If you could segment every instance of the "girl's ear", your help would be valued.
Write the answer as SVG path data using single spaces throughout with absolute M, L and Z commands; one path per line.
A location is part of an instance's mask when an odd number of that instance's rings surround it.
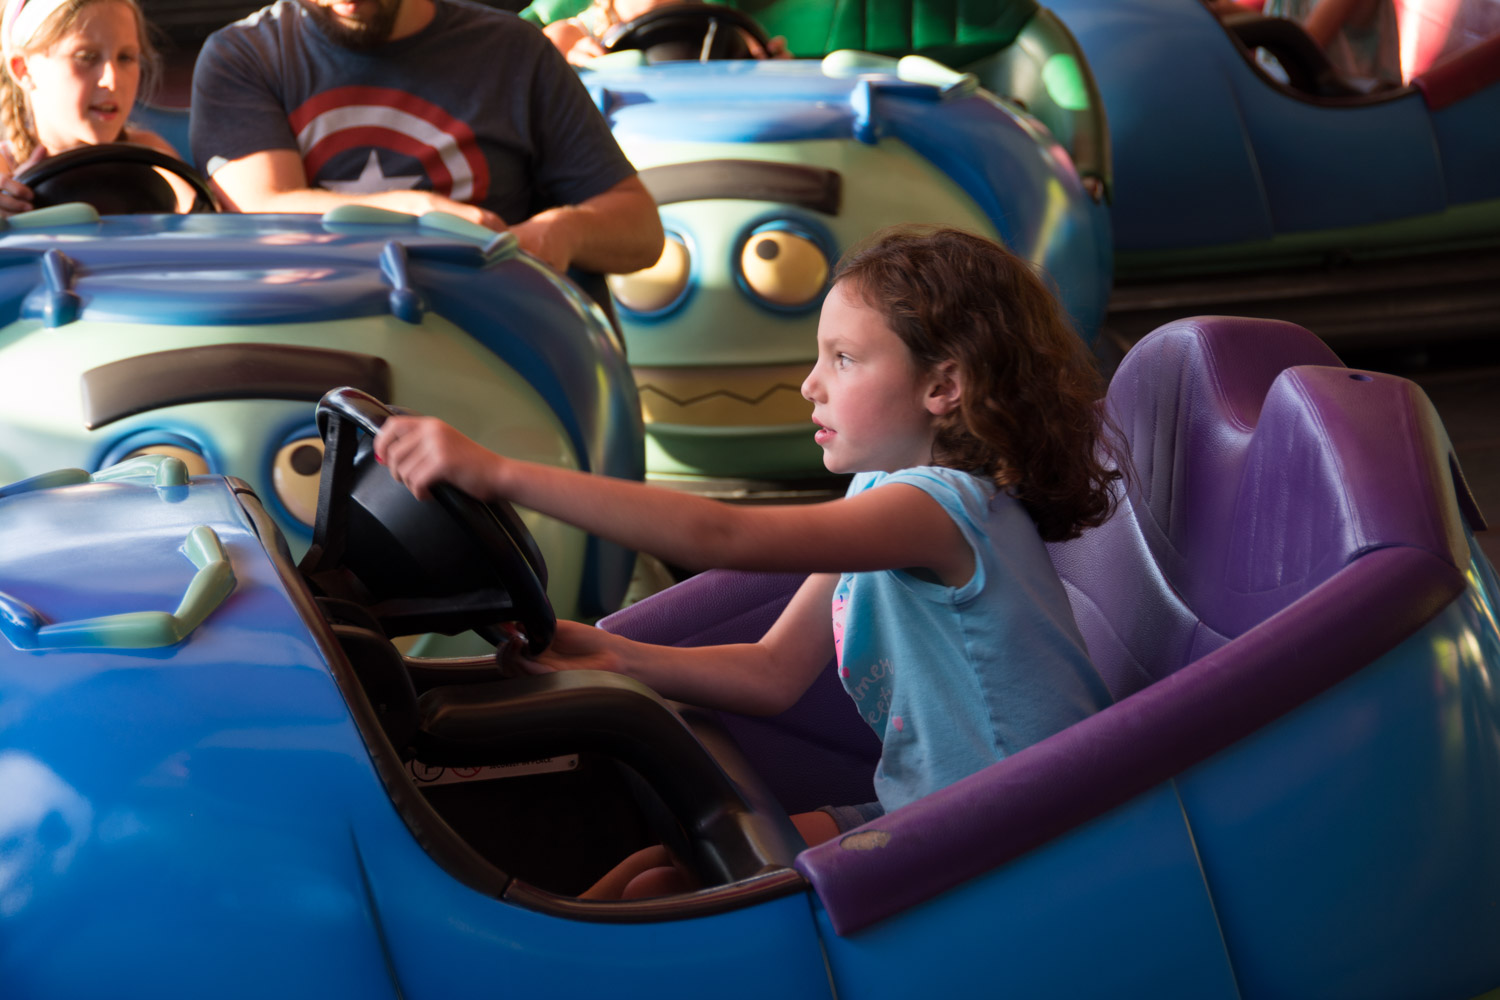
M 961 375 L 957 363 L 952 360 L 946 360 L 935 366 L 929 376 L 928 390 L 924 401 L 927 411 L 934 415 L 944 415 L 958 408 L 962 397 Z
M 8 58 L 7 67 L 11 78 L 16 84 L 24 89 L 30 87 L 30 81 L 26 65 L 25 56 L 21 54 L 14 54 Z

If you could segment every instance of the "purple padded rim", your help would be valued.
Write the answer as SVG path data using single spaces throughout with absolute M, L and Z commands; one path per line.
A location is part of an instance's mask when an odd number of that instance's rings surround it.
M 883 831 L 890 839 L 880 850 L 843 850 L 837 838 L 799 854 L 796 867 L 813 883 L 838 934 L 850 934 L 994 868 L 1174 777 L 1345 679 L 1417 631 L 1465 589 L 1465 578 L 1455 567 L 1429 553 L 1404 547 L 1375 551 L 1351 564 L 1303 599 L 1225 646 L 1118 704 L 953 785 L 858 829 Z M 1091 762 L 1086 770 L 1073 766 L 1082 759 Z

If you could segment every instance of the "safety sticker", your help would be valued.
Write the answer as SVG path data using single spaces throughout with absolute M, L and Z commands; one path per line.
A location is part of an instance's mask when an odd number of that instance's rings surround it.
M 474 781 L 480 781 L 576 770 L 580 761 L 577 754 L 544 758 L 506 765 L 462 767 L 448 767 L 428 765 L 416 760 L 409 761 L 407 767 L 410 774 L 419 785 L 432 786 Z

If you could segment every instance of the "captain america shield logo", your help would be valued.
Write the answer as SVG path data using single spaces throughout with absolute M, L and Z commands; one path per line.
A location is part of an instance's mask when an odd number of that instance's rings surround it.
M 429 186 L 434 191 L 460 202 L 481 203 L 488 193 L 489 170 L 471 128 L 434 104 L 402 90 L 363 86 L 347 86 L 324 91 L 303 103 L 287 117 L 296 135 L 307 178 L 322 187 L 351 194 Z M 329 176 L 319 176 L 326 168 Z

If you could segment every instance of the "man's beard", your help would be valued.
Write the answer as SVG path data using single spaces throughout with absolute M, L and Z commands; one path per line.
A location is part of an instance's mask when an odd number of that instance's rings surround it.
M 352 50 L 361 51 L 374 49 L 388 42 L 400 9 L 401 0 L 379 0 L 373 19 L 353 24 L 341 20 L 330 10 L 311 0 L 302 0 L 302 6 L 308 11 L 325 35 L 337 44 Z

